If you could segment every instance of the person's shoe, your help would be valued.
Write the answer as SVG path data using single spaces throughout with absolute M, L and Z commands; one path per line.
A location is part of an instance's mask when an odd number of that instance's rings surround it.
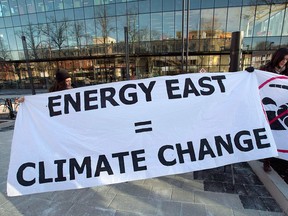
M 263 166 L 264 171 L 266 172 L 270 172 L 272 170 L 270 164 L 270 162 L 268 161 L 264 161 Z

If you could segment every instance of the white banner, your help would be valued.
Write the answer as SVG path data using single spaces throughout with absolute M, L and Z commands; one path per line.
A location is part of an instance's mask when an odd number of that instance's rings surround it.
M 264 114 L 260 99 L 256 74 L 245 72 L 227 73 L 188 74 L 176 76 L 166 76 L 141 80 L 118 82 L 79 88 L 64 91 L 31 96 L 27 96 L 24 103 L 20 106 L 15 125 L 8 176 L 7 191 L 9 196 L 13 196 L 43 192 L 89 187 L 195 171 L 240 162 L 276 156 L 277 152 L 271 130 Z
M 256 72 L 258 80 L 259 85 L 259 89 L 262 100 L 263 105 L 267 115 L 277 148 L 279 156 L 279 158 L 283 159 L 288 160 L 288 95 L 288 76 L 282 76 L 272 73 L 257 70 Z

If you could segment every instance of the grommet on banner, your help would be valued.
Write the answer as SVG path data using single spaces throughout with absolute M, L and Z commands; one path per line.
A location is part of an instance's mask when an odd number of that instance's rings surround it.
M 245 68 L 246 71 L 250 73 L 253 72 L 254 72 L 254 67 L 250 66 L 250 67 Z

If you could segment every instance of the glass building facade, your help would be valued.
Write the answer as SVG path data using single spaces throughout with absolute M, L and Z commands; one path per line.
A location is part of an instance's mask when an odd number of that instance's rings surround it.
M 251 65 L 257 68 L 266 62 L 277 48 L 288 46 L 288 25 L 287 0 L 150 0 L 0 0 L 0 88 L 29 88 L 27 65 L 30 65 L 36 87 L 47 88 L 53 79 L 54 72 L 57 67 L 66 68 L 71 74 L 74 82 L 80 86 L 129 79 L 136 79 L 156 76 L 198 72 L 203 68 L 206 72 L 229 72 L 230 47 L 232 32 L 243 31 L 241 69 Z M 27 49 L 26 56 L 23 47 L 23 35 L 26 39 Z

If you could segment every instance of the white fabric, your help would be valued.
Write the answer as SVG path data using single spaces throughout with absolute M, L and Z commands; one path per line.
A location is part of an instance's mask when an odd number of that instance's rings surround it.
M 259 91 L 262 99 L 267 98 L 273 99 L 267 104 L 263 104 L 265 111 L 273 111 L 275 114 L 272 119 L 269 119 L 271 124 L 279 123 L 282 127 L 277 130 L 272 127 L 272 131 L 277 147 L 279 158 L 286 160 L 288 160 L 288 130 L 287 132 L 288 126 L 288 96 L 287 98 L 288 90 L 288 77 L 279 75 L 274 73 L 265 72 L 258 70 L 255 72 L 257 76 L 259 85 Z
M 188 172 L 221 166 L 234 163 L 276 156 L 277 152 L 270 128 L 263 111 L 259 94 L 256 73 L 240 72 L 228 73 L 186 74 L 104 84 L 85 87 L 51 93 L 27 96 L 24 103 L 20 106 L 15 125 L 8 176 L 7 191 L 9 196 L 13 196 L 50 191 L 64 190 L 110 184 Z M 69 104 L 69 113 L 65 113 L 64 97 L 76 99 L 78 95 L 80 107 L 77 111 Z M 84 96 L 86 94 L 86 110 Z M 138 125 L 139 121 L 146 125 Z M 148 131 L 141 132 L 144 127 Z

